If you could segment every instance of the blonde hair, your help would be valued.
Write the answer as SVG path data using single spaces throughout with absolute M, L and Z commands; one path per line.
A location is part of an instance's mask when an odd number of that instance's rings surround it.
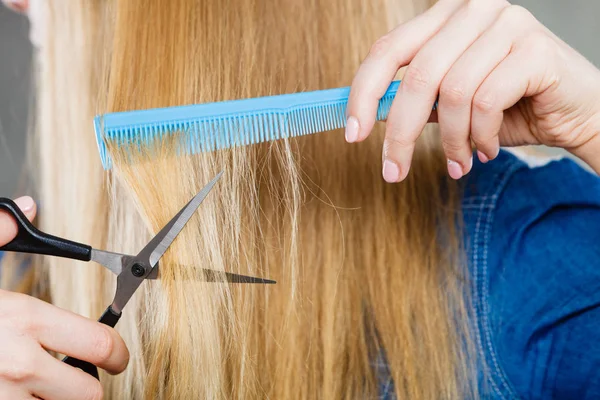
M 474 367 L 469 325 L 467 286 L 460 239 L 460 195 L 455 184 L 446 177 L 445 160 L 432 130 L 419 143 L 410 177 L 401 185 L 386 185 L 381 178 L 381 126 L 365 144 L 346 145 L 341 132 L 329 132 L 302 138 L 191 156 L 174 155 L 179 133 L 140 152 L 108 144 L 116 166 L 111 174 L 101 171 L 91 126 L 93 114 L 346 86 L 371 44 L 389 29 L 418 12 L 412 1 L 326 0 L 275 2 L 263 0 L 173 0 L 94 2 L 81 1 L 50 3 L 50 39 L 42 50 L 38 129 L 41 161 L 41 229 L 104 249 L 134 254 L 189 198 L 222 168 L 225 175 L 161 263 L 161 281 L 147 282 L 125 310 L 118 328 L 131 350 L 129 369 L 117 377 L 101 377 L 108 398 L 325 398 L 374 398 L 391 378 L 398 399 L 454 399 L 475 396 Z M 114 295 L 115 278 L 97 265 L 45 258 L 49 289 L 54 304 L 96 318 Z M 210 268 L 277 279 L 276 286 L 203 283 L 201 268 Z

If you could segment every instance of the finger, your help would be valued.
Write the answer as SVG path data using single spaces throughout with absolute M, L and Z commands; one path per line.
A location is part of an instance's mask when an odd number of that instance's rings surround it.
M 36 361 L 38 366 L 37 373 L 28 385 L 31 393 L 36 396 L 45 400 L 98 400 L 102 399 L 103 393 L 103 388 L 98 380 L 86 373 L 78 369 L 69 366 L 54 358 L 40 348 L 40 354 Z
M 0 211 L 0 247 L 11 241 L 17 235 L 17 224 L 13 217 L 4 211 Z M 28 196 L 24 196 L 16 199 L 15 202 L 27 217 L 29 220 L 33 220 L 36 214 L 36 205 L 32 198 Z
M 443 79 L 453 65 L 460 57 L 494 21 L 498 14 L 507 3 L 502 0 L 485 2 L 470 2 L 454 14 L 447 23 L 432 39 L 427 42 L 414 58 L 407 69 L 389 114 L 385 139 L 391 142 L 408 144 L 419 136 L 429 119 Z M 452 177 L 457 178 L 469 171 L 472 159 L 468 131 L 464 126 L 444 126 L 442 101 L 440 97 L 438 118 L 446 152 L 449 156 L 449 171 Z M 409 148 L 395 146 L 398 151 L 385 155 L 386 159 L 399 164 L 401 170 L 405 171 L 409 168 L 405 163 L 410 159 Z
M 8 292 L 1 292 L 2 314 L 8 314 L 11 318 L 0 318 L 0 325 L 15 324 L 26 334 L 38 341 L 45 349 L 54 351 L 87 361 L 114 374 L 122 372 L 126 367 L 129 359 L 129 355 L 126 345 L 118 333 L 112 328 L 76 314 L 59 308 L 29 296 Z
M 12 10 L 16 12 L 26 14 L 29 8 L 29 1 L 27 0 L 2 0 L 2 3 L 7 7 Z
M 386 91 L 400 67 L 406 65 L 429 38 L 435 34 L 463 2 L 465 0 L 444 0 L 437 3 L 426 12 L 398 27 L 382 37 L 372 46 L 369 54 L 358 69 L 352 84 L 347 110 L 348 122 L 347 120 L 346 139 L 349 142 L 363 141 L 370 133 L 376 120 L 376 115 L 379 101 Z
M 524 97 L 532 95 L 539 86 L 544 76 L 544 70 L 543 57 L 531 50 L 518 50 L 510 53 L 508 57 L 494 69 L 477 91 L 473 100 L 473 109 L 471 123 L 472 136 L 477 137 L 480 142 L 499 135 L 504 117 L 504 111 L 509 109 Z
M 36 399 L 28 391 L 23 388 L 7 382 L 0 381 L 0 394 L 2 395 L 0 398 L 4 399 L 17 400 L 31 400 Z
M 21 390 L 21 398 L 33 395 L 47 400 L 56 399 L 101 399 L 102 389 L 96 379 L 79 370 L 70 367 L 54 358 L 45 351 L 36 340 L 17 331 L 13 328 L 0 327 L 0 338 L 3 342 L 11 345 L 0 347 L 0 383 L 9 388 Z
M 471 114 L 473 98 L 478 88 L 489 75 L 510 53 L 514 42 L 531 30 L 532 24 L 521 15 L 520 8 L 508 7 L 502 11 L 497 19 L 493 24 L 454 64 L 442 82 L 440 90 L 440 99 L 439 120 L 443 128 L 442 139 L 445 143 L 456 137 L 468 138 L 471 130 Z M 499 152 L 499 144 L 496 132 L 481 136 L 481 131 L 471 137 L 477 148 L 480 161 L 485 162 L 496 157 Z M 446 153 L 449 159 L 455 159 L 451 146 L 447 146 Z

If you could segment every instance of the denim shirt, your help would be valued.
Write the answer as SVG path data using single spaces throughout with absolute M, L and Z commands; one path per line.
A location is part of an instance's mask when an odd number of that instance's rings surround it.
M 586 171 L 570 160 L 553 161 L 543 166 L 532 168 L 509 153 L 502 151 L 497 159 L 486 164 L 475 162 L 473 171 L 462 180 L 464 195 L 462 204 L 465 226 L 465 239 L 473 292 L 474 330 L 478 355 L 487 365 L 487 374 L 480 373 L 480 398 L 493 400 L 508 399 L 600 399 L 600 178 Z M 381 381 L 381 398 L 394 399 L 392 381 Z M 386 371 L 385 365 L 379 364 L 378 371 Z
M 600 399 L 600 178 L 584 170 L 570 160 L 555 161 L 541 167 L 532 168 L 508 153 L 501 153 L 498 159 L 487 164 L 476 163 L 473 173 L 466 178 L 463 209 L 475 304 L 477 346 L 489 369 L 485 397 L 491 399 Z
M 487 364 L 487 375 L 481 374 L 480 390 L 482 398 L 493 400 L 508 399 L 600 399 L 600 178 L 584 170 L 569 160 L 554 161 L 542 167 L 531 168 L 508 152 L 501 152 L 497 159 L 486 164 L 475 161 L 473 171 L 462 180 L 464 195 L 462 204 L 465 226 L 465 240 L 473 289 L 476 345 L 480 356 Z M 381 398 L 393 399 L 393 383 L 389 379 L 385 359 L 376 360 L 381 379 Z

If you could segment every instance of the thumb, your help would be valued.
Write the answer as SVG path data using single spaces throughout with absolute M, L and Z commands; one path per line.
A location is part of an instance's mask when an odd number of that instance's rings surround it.
M 13 217 L 4 211 L 0 211 L 0 247 L 11 241 L 17 235 L 17 224 Z M 30 221 L 34 219 L 36 214 L 36 205 L 33 199 L 27 195 L 16 199 L 15 202 Z

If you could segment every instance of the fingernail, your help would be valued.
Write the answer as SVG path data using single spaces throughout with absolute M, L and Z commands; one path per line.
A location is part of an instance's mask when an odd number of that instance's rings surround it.
M 456 180 L 462 178 L 463 174 L 462 168 L 461 168 L 460 164 L 454 161 L 450 160 L 448 160 L 448 170 L 450 177 Z
M 360 129 L 359 122 L 356 117 L 350 116 L 347 120 L 345 133 L 345 137 L 347 142 L 350 143 L 356 142 L 358 140 L 359 130 Z
M 478 150 L 477 153 L 479 160 L 483 163 L 487 163 L 489 160 L 489 158 L 482 152 Z
M 24 196 L 16 199 L 14 201 L 21 210 L 25 213 L 29 212 L 33 210 L 35 206 L 34 200 L 30 197 L 28 196 Z
M 27 11 L 29 7 L 29 1 L 27 0 L 2 0 L 6 6 L 10 8 L 14 11 L 20 12 L 23 13 Z
M 383 164 L 383 177 L 386 182 L 391 183 L 395 183 L 400 181 L 400 169 L 398 165 L 394 162 L 386 159 Z

